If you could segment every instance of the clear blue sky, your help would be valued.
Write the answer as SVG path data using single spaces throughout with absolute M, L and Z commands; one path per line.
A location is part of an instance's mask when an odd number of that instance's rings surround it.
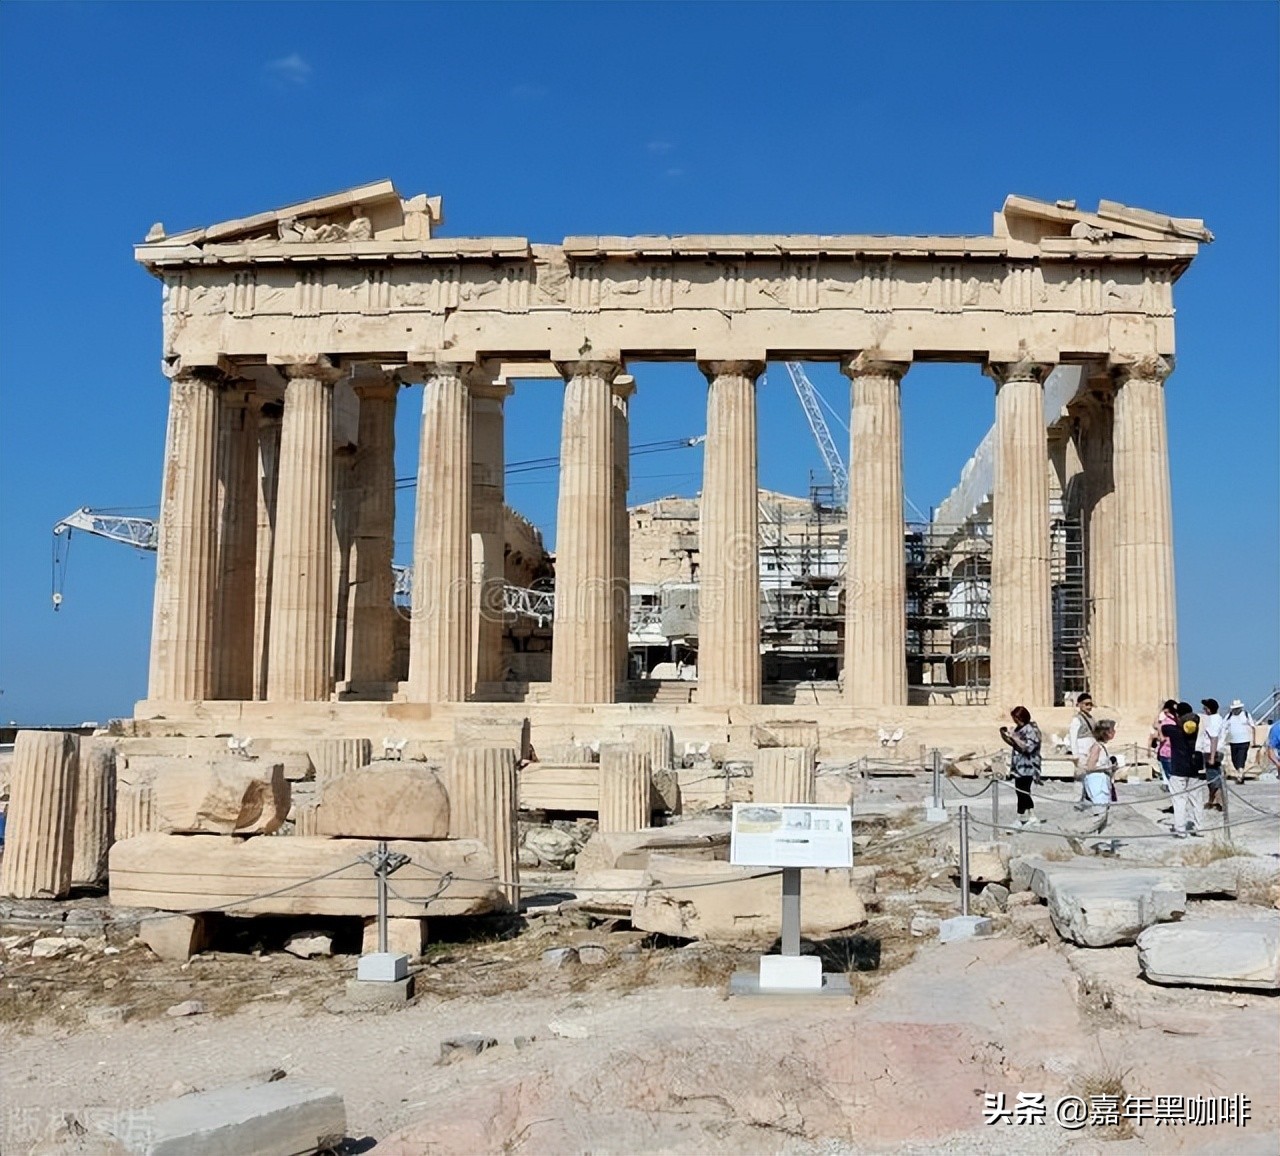
M 1099 198 L 1205 220 L 1217 236 L 1177 287 L 1179 356 L 1168 391 L 1182 669 L 1180 695 L 1258 698 L 1278 680 L 1278 622 L 1278 113 L 1277 4 L 439 4 L 38 4 L 9 0 L 0 7 L 0 199 L 3 209 L 0 412 L 0 718 L 36 723 L 125 716 L 144 693 L 154 559 L 87 536 L 75 539 L 63 610 L 50 610 L 50 526 L 74 508 L 156 505 L 167 403 L 160 359 L 160 285 L 133 263 L 131 248 L 157 219 L 171 230 L 199 226 L 388 176 L 403 193 L 443 194 L 448 234 L 514 234 L 552 243 L 571 233 L 757 232 L 986 233 L 1007 192 L 1095 205 Z M 993 416 L 992 386 L 975 367 L 920 366 L 904 382 L 907 494 L 924 508 L 942 499 Z M 784 376 L 775 370 L 761 394 L 761 483 L 801 493 L 820 462 Z M 632 436 L 635 443 L 701 433 L 705 385 L 693 366 L 640 367 Z M 541 385 L 524 386 L 510 403 L 509 460 L 555 453 L 559 413 Z M 632 501 L 697 489 L 698 450 L 636 458 Z M 554 520 L 554 474 L 514 477 L 509 498 L 551 532 Z M 404 396 L 400 474 L 412 472 L 415 394 Z M 830 366 L 814 368 L 815 382 L 838 409 L 847 406 L 846 384 Z M 407 558 L 408 521 L 396 530 Z

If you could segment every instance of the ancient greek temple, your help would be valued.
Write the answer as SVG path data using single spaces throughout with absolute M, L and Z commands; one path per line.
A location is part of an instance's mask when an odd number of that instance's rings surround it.
M 203 720 L 208 727 L 254 718 L 413 720 L 443 716 L 454 704 L 483 703 L 501 674 L 505 401 L 518 379 L 560 380 L 562 413 L 551 681 L 541 701 L 552 707 L 603 709 L 618 700 L 626 670 L 628 425 L 631 408 L 646 404 L 630 370 L 648 361 L 693 361 L 707 378 L 696 708 L 747 712 L 761 702 L 756 386 L 767 360 L 836 361 L 851 383 L 843 699 L 827 713 L 852 718 L 907 710 L 900 388 L 917 361 L 978 364 L 995 388 L 995 478 L 991 500 L 990 701 L 1052 707 L 1049 476 L 1043 382 L 1057 365 L 1080 366 L 1082 387 L 1062 414 L 1069 434 L 1057 464 L 1083 498 L 1088 568 L 1088 676 L 1095 698 L 1122 711 L 1147 712 L 1178 685 L 1165 386 L 1175 358 L 1173 286 L 1211 235 L 1201 223 L 1102 201 L 1094 211 L 1010 195 L 985 236 L 758 235 L 579 236 L 544 245 L 519 237 L 440 237 L 441 199 L 401 196 L 386 180 L 282 209 L 173 235 L 154 225 L 135 257 L 164 284 L 164 365 L 170 396 L 148 695 L 137 718 Z M 396 675 L 392 571 L 395 413 L 400 386 L 423 383 L 407 680 Z

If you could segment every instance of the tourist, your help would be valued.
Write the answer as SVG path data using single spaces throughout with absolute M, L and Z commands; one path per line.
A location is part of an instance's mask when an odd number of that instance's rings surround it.
M 1164 725 L 1161 731 L 1170 738 L 1170 786 L 1174 811 L 1173 833 L 1176 837 L 1199 836 L 1203 818 L 1200 791 L 1201 787 L 1196 758 L 1196 746 L 1199 729 L 1199 717 L 1187 702 L 1179 702 L 1176 707 L 1177 717 L 1174 723 Z
M 1280 716 L 1272 724 L 1268 732 L 1264 747 L 1265 754 L 1271 765 L 1270 769 L 1272 773 L 1280 773 Z
M 1019 826 L 1030 826 L 1041 822 L 1034 814 L 1034 803 L 1031 793 L 1032 785 L 1041 781 L 1041 733 L 1025 706 L 1017 706 L 1009 713 L 1017 728 L 1011 733 L 1007 726 L 1001 726 L 1000 733 L 1002 740 L 1012 748 L 1011 761 L 1011 773 L 1014 781 Z
M 1169 790 L 1170 740 L 1163 732 L 1164 725 L 1176 724 L 1176 701 L 1171 699 L 1165 701 L 1157 718 L 1153 723 L 1150 744 L 1156 755 L 1164 784 L 1165 790 Z
M 1241 700 L 1237 698 L 1230 703 L 1229 712 L 1224 721 L 1222 740 L 1229 748 L 1232 766 L 1238 782 L 1243 783 L 1248 753 L 1253 741 L 1255 724 Z
M 1116 735 L 1116 723 L 1109 719 L 1097 720 L 1094 729 L 1094 740 L 1087 753 L 1083 769 L 1083 783 L 1086 800 L 1095 808 L 1109 806 L 1115 799 L 1113 777 L 1116 760 L 1109 752 L 1107 745 Z
M 1221 734 L 1224 721 L 1219 712 L 1219 705 L 1216 699 L 1208 698 L 1201 701 L 1205 712 L 1201 714 L 1196 749 L 1203 763 L 1208 787 L 1207 809 L 1223 810 L 1220 798 L 1223 779 L 1223 751 L 1221 743 Z
M 1093 702 L 1089 692 L 1081 692 L 1076 701 L 1076 711 L 1069 726 L 1067 738 L 1068 752 L 1076 763 L 1076 777 L 1082 779 L 1084 763 L 1095 738 L 1095 725 L 1092 716 Z M 1081 799 L 1076 805 L 1077 810 L 1088 810 L 1087 792 L 1082 787 Z

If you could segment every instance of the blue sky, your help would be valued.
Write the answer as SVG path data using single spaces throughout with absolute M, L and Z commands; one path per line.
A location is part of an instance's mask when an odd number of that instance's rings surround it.
M 160 286 L 133 263 L 131 248 L 157 219 L 171 230 L 210 223 L 389 176 L 402 192 L 444 195 L 447 234 L 507 234 L 554 242 L 572 233 L 715 232 L 987 233 L 1006 193 L 1128 204 L 1205 220 L 1218 237 L 1177 286 L 1179 358 L 1168 392 L 1182 671 L 1182 696 L 1258 699 L 1280 678 L 1278 513 L 1278 6 L 1274 4 L 375 4 L 35 4 L 12 0 L 0 6 L 0 199 L 5 224 L 0 292 L 0 581 L 0 718 L 36 723 L 125 716 L 145 691 L 153 558 L 81 535 L 72 548 L 63 610 L 50 610 L 50 526 L 76 507 L 155 507 L 167 404 L 160 359 Z M 940 501 L 993 416 L 992 386 L 975 367 L 916 366 L 904 383 L 906 492 L 921 507 Z M 761 484 L 802 493 L 821 464 L 785 375 L 776 367 L 760 394 Z M 633 443 L 702 433 L 705 387 L 694 366 L 639 366 Z M 508 460 L 540 457 L 557 451 L 558 408 L 541 382 L 522 387 L 509 404 Z M 699 450 L 636 458 L 632 501 L 697 489 Z M 554 473 L 513 478 L 509 499 L 551 532 L 554 520 Z M 399 474 L 413 473 L 416 393 L 403 395 Z M 813 380 L 838 410 L 847 406 L 847 385 L 831 366 L 817 366 Z M 399 556 L 408 557 L 408 508 L 398 522 Z

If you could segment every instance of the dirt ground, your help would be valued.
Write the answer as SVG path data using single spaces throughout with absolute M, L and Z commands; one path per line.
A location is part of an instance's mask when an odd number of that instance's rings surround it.
M 341 993 L 357 962 L 358 928 L 336 924 L 335 956 L 302 961 L 280 951 L 288 922 L 227 919 L 212 951 L 181 965 L 161 962 L 128 936 L 89 937 L 60 959 L 34 959 L 20 935 L 0 957 L 0 1151 L 25 1153 L 63 1113 L 112 1118 L 183 1093 L 283 1070 L 300 1081 L 337 1088 L 345 1099 L 352 1150 L 412 1156 L 440 1153 L 907 1153 L 1272 1153 L 1280 1149 L 1275 1072 L 1280 1071 L 1280 999 L 1261 993 L 1158 988 L 1139 978 L 1135 948 L 1075 949 L 1045 930 L 1045 908 L 995 913 L 995 937 L 947 945 L 909 930 L 913 917 L 954 914 L 958 900 L 944 836 L 915 839 L 876 853 L 878 895 L 865 926 L 819 945 L 827 969 L 850 975 L 854 999 L 728 996 L 730 973 L 754 968 L 760 949 L 670 941 L 631 930 L 626 922 L 546 907 L 528 917 L 432 923 L 435 940 L 417 967 L 417 998 L 407 1007 L 384 1012 L 350 1010 Z M 1064 1095 L 1246 1095 L 1253 1109 L 1248 1126 L 1084 1126 L 984 1124 L 984 1094 L 1044 1094 L 1049 1108 Z M 882 840 L 912 829 L 900 810 L 920 784 L 887 786 L 866 803 L 867 828 Z M 440 1064 L 442 1041 L 476 1032 L 498 1041 L 480 1054 Z M 554 966 L 543 958 L 548 948 L 604 946 L 603 963 Z M 1247 911 L 1242 902 L 1198 901 L 1188 915 Z M 188 999 L 201 1001 L 204 1013 L 174 1019 L 166 1010 Z

